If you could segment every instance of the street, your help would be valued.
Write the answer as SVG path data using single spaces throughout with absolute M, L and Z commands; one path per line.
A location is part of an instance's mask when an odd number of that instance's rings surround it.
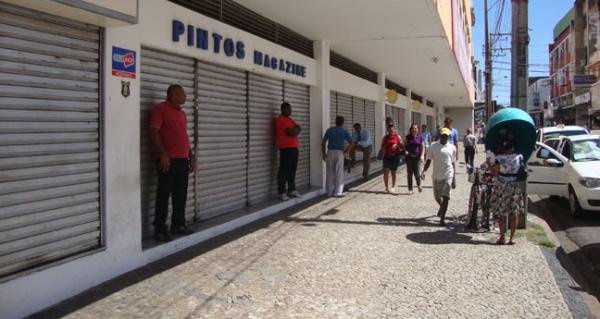
M 561 246 L 557 252 L 557 256 L 563 265 L 586 291 L 600 299 L 600 213 L 596 212 L 587 212 L 580 218 L 576 219 L 569 215 L 568 203 L 566 199 L 552 199 L 548 197 L 530 196 L 530 211 L 542 218 L 546 221 L 560 242 Z M 567 255 L 569 260 L 566 259 Z

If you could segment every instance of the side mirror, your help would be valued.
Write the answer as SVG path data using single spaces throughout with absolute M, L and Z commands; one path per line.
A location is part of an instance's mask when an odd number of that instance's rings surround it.
M 552 158 L 544 161 L 544 164 L 547 166 L 556 167 L 560 167 L 564 166 L 563 162 L 557 159 Z

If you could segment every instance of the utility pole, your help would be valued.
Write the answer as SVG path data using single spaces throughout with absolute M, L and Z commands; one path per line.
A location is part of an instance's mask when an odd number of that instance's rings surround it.
M 527 111 L 528 76 L 528 46 L 529 42 L 528 27 L 528 0 L 512 0 L 512 35 L 511 82 L 511 106 L 515 106 Z
M 486 126 L 489 121 L 489 119 L 492 115 L 493 112 L 492 107 L 492 103 L 491 99 L 492 95 L 492 69 L 491 60 L 490 37 L 488 27 L 488 1 L 484 0 L 484 6 L 485 40 L 485 86 L 486 120 Z

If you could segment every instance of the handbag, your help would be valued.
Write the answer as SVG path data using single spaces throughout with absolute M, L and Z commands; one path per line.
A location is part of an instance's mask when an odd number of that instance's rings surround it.
M 384 155 L 384 151 L 383 148 L 381 148 L 378 153 L 377 155 L 377 159 L 379 160 L 383 160 Z

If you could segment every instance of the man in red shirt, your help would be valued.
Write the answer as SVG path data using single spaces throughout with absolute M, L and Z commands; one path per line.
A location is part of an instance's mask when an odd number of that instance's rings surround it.
M 155 239 L 162 241 L 170 241 L 171 239 L 165 224 L 168 212 L 169 198 L 172 193 L 172 206 L 171 233 L 185 235 L 193 233 L 185 224 L 185 212 L 187 196 L 188 176 L 195 168 L 195 159 L 191 150 L 186 126 L 187 122 L 186 114 L 181 106 L 186 102 L 186 95 L 181 85 L 170 85 L 167 90 L 167 100 L 156 105 L 152 111 L 150 121 L 150 137 L 157 154 L 157 167 L 158 183 L 156 195 L 154 227 L 155 225 Z
M 299 197 L 301 196 L 296 189 L 295 184 L 295 177 L 298 161 L 299 153 L 298 149 L 299 145 L 299 140 L 298 136 L 301 131 L 301 127 L 292 120 L 290 116 L 292 112 L 291 106 L 288 102 L 281 103 L 281 113 L 276 120 L 276 133 L 278 141 L 278 145 L 280 154 L 280 164 L 278 174 L 278 192 L 280 200 L 287 200 L 291 197 Z M 286 182 L 287 184 L 287 192 L 286 189 Z

